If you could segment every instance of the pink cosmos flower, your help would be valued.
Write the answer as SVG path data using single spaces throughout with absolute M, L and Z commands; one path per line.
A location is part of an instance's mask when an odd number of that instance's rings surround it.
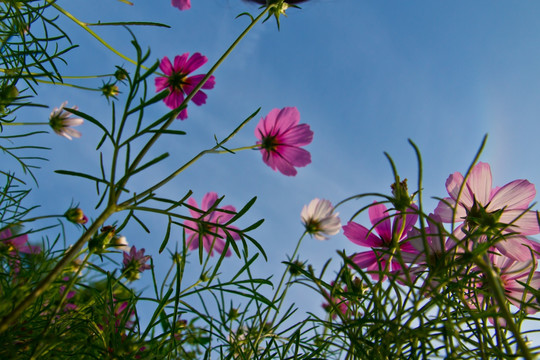
M 540 272 L 536 271 L 536 262 L 533 258 L 528 261 L 517 261 L 496 251 L 492 251 L 488 256 L 500 278 L 505 294 L 509 302 L 529 314 L 535 314 L 538 310 L 538 301 L 529 288 L 536 289 L 540 289 Z M 478 270 L 478 277 L 472 279 L 466 290 L 465 295 L 467 299 L 467 305 L 472 308 L 476 308 L 483 309 L 494 304 L 495 300 L 490 296 L 492 291 L 487 283 L 483 274 Z M 503 327 L 505 324 L 505 320 L 499 317 L 498 321 Z M 495 322 L 491 318 L 490 322 Z
M 403 223 L 402 214 L 398 212 L 394 215 L 393 224 L 390 220 L 390 216 L 385 205 L 375 202 L 369 209 L 369 214 L 370 220 L 378 236 L 374 234 L 371 230 L 355 222 L 350 221 L 343 228 L 345 236 L 351 241 L 356 244 L 367 247 L 371 247 L 373 251 L 368 251 L 355 254 L 352 258 L 353 262 L 363 269 L 367 269 L 373 279 L 377 281 L 380 277 L 381 272 L 385 271 L 387 262 L 390 257 L 390 253 L 393 249 L 393 237 L 397 237 L 397 243 L 402 253 L 417 253 L 414 247 L 406 241 L 408 233 L 416 222 L 418 217 L 417 213 L 405 213 L 405 223 Z M 395 255 L 392 258 L 390 271 L 395 272 L 400 271 L 402 268 Z M 382 278 L 385 279 L 386 275 Z
M 327 300 L 322 304 L 323 309 L 330 314 L 332 319 L 336 319 L 337 317 L 336 308 L 342 315 L 346 315 L 349 307 L 348 301 L 343 297 L 338 295 L 336 296 L 332 296 L 324 289 L 324 296 Z
M 501 230 L 503 234 L 513 234 L 496 243 L 495 247 L 504 254 L 521 261 L 530 260 L 530 252 L 529 247 L 535 247 L 524 235 L 532 235 L 540 233 L 536 212 L 528 211 L 529 205 L 534 198 L 536 193 L 535 186 L 526 180 L 515 180 L 501 187 L 492 188 L 492 176 L 489 164 L 480 162 L 473 167 L 458 200 L 458 194 L 464 180 L 463 174 L 457 172 L 449 176 L 446 182 L 446 187 L 450 197 L 444 198 L 438 205 L 435 211 L 442 221 L 447 223 L 464 221 L 465 230 L 470 231 L 476 228 Z M 455 218 L 453 218 L 453 208 L 455 208 Z
M 192 250 L 197 249 L 201 241 L 204 248 L 212 257 L 215 249 L 218 253 L 222 253 L 225 247 L 227 234 L 223 227 L 214 226 L 226 223 L 233 217 L 236 210 L 233 206 L 229 205 L 219 208 L 214 209 L 208 212 L 214 205 L 218 198 L 217 192 L 209 192 L 203 198 L 200 209 L 195 199 L 191 198 L 188 200 L 188 204 L 195 209 L 189 209 L 192 217 L 199 221 L 187 220 L 184 223 L 185 231 L 188 236 L 186 240 L 187 246 Z M 235 240 L 240 239 L 239 233 L 230 230 L 238 228 L 231 226 L 227 226 L 228 234 Z M 231 250 L 228 248 L 225 256 L 231 256 Z
M 318 240 L 327 240 L 328 236 L 335 235 L 341 230 L 341 222 L 338 216 L 340 214 L 334 212 L 334 208 L 329 200 L 315 198 L 307 205 L 305 205 L 301 213 L 301 218 L 307 232 Z
M 255 134 L 258 139 L 257 143 L 260 147 L 264 162 L 274 170 L 278 170 L 285 175 L 290 176 L 294 176 L 298 173 L 295 167 L 303 167 L 311 163 L 311 156 L 309 152 L 299 147 L 311 144 L 313 138 L 313 134 L 308 124 L 298 124 L 300 120 L 300 115 L 297 107 L 286 107 L 282 109 L 274 109 L 270 111 L 266 118 L 262 118 L 255 130 Z
M 82 133 L 70 127 L 74 126 L 78 126 L 84 123 L 84 119 L 80 118 L 71 117 L 71 113 L 64 110 L 65 106 L 67 105 L 67 101 L 63 102 L 59 108 L 54 108 L 49 117 L 49 124 L 55 133 L 61 136 L 63 136 L 70 140 L 74 137 L 79 139 Z M 73 106 L 71 109 L 78 110 L 78 106 Z
M 41 248 L 38 246 L 28 245 L 28 238 L 27 234 L 22 235 L 18 236 L 14 236 L 9 228 L 0 231 L 0 246 L 7 246 L 9 251 L 13 255 L 20 253 L 35 254 L 41 252 Z
M 20 272 L 21 266 L 21 262 L 19 254 L 23 253 L 28 254 L 36 254 L 42 251 L 39 246 L 28 245 L 28 238 L 27 234 L 22 235 L 18 236 L 14 236 L 9 228 L 0 231 L 0 249 L 5 248 L 12 259 L 8 259 L 8 263 L 16 274 Z
M 180 10 L 187 10 L 191 8 L 191 0 L 172 0 L 172 6 L 177 8 Z
M 169 89 L 169 94 L 164 99 L 165 104 L 172 109 L 178 108 L 184 100 L 185 96 L 189 95 L 205 76 L 205 74 L 201 74 L 188 77 L 188 75 L 199 68 L 207 62 L 207 58 L 199 53 L 194 53 L 190 58 L 188 53 L 175 56 L 174 65 L 172 64 L 167 56 L 163 57 L 159 67 L 167 77 L 157 77 L 155 80 L 156 91 L 159 92 L 165 89 Z M 207 95 L 202 91 L 198 91 L 191 100 L 198 106 L 202 105 L 206 103 Z M 215 84 L 215 79 L 212 75 L 201 88 L 204 89 L 212 89 Z M 177 117 L 183 120 L 187 118 L 187 109 L 183 109 Z
M 151 269 L 151 265 L 145 263 L 152 258 L 148 255 L 144 255 L 145 250 L 144 248 L 137 251 L 136 247 L 132 246 L 129 252 L 129 254 L 125 252 L 123 254 L 123 267 L 122 272 L 126 274 L 126 278 L 131 281 L 136 280 L 140 278 L 140 274 L 146 270 Z

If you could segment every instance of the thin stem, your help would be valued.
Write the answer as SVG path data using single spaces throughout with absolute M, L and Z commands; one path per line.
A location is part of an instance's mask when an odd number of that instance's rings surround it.
M 49 122 L 27 122 L 29 123 L 23 122 L 2 122 L 1 125 L 4 126 L 11 126 L 30 125 L 49 125 Z
M 211 153 L 218 154 L 227 154 L 234 153 L 245 150 L 257 149 L 260 148 L 260 144 L 256 144 L 248 146 L 232 149 L 222 150 L 216 150 L 211 152 Z

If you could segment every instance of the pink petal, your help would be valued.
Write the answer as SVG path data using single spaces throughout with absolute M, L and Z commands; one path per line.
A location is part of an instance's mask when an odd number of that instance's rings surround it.
M 206 211 L 212 207 L 217 200 L 218 198 L 218 194 L 215 192 L 208 192 L 208 193 L 204 195 L 201 206 L 201 209 L 206 212 Z
M 296 167 L 303 167 L 311 163 L 311 155 L 307 150 L 293 146 L 280 146 L 277 152 L 283 159 L 292 165 Z
M 161 61 L 159 66 L 165 75 L 169 76 L 172 74 L 173 70 L 172 65 L 168 57 L 166 56 L 164 56 Z
M 467 184 L 471 192 L 475 197 L 478 202 L 484 206 L 488 204 L 490 200 L 490 196 L 492 187 L 492 176 L 490 166 L 486 163 L 480 162 L 474 166 L 467 181 Z
M 377 265 L 377 258 L 376 254 L 372 251 L 368 251 L 359 253 L 353 255 L 352 260 L 359 268 L 364 269 L 365 269 L 374 265 L 373 264 Z
M 293 127 L 287 130 L 283 135 L 279 137 L 279 141 L 284 144 L 290 145 L 301 146 L 307 145 L 311 143 L 313 138 L 313 131 L 311 131 L 309 125 L 305 124 L 301 124 Z
M 206 63 L 208 60 L 206 57 L 197 52 L 192 55 L 187 61 L 184 66 L 184 73 L 190 73 L 196 70 Z
M 385 205 L 380 203 L 374 202 L 375 205 L 370 207 L 368 211 L 371 223 L 375 228 L 380 237 L 386 242 L 390 242 L 392 238 L 392 233 L 391 222 Z
M 516 232 L 522 235 L 534 235 L 540 233 L 540 229 L 536 212 L 532 211 L 516 210 L 505 210 L 500 217 L 499 222 L 506 224 L 512 224 L 505 230 L 511 232 Z
M 196 200 L 191 197 L 190 197 L 187 202 L 188 205 L 195 208 L 199 208 L 197 203 Z M 201 216 L 201 212 L 199 212 L 195 210 L 189 209 L 189 211 L 192 217 L 194 218 L 198 218 Z M 196 226 L 195 228 L 197 228 Z
M 174 90 L 166 97 L 165 97 L 164 101 L 167 106 L 172 109 L 176 109 L 177 108 L 181 105 L 184 100 L 184 94 L 179 90 Z
M 439 202 L 434 212 L 438 216 L 440 217 L 440 221 L 447 223 L 454 221 L 460 222 L 466 215 L 466 212 L 464 206 L 457 205 L 456 213 L 453 219 L 453 210 L 452 206 L 456 206 L 454 200 L 450 198 L 445 198 Z
M 203 91 L 199 91 L 192 97 L 191 101 L 197 105 L 200 106 L 206 103 L 207 95 Z M 190 89 L 190 93 L 191 91 L 193 89 Z
M 198 248 L 199 246 L 199 237 L 198 233 L 194 233 L 186 239 L 186 244 L 190 250 L 194 250 Z
M 300 113 L 296 107 L 285 107 L 280 110 L 277 116 L 277 122 L 282 129 L 287 129 L 295 126 L 299 123 L 300 119 Z
M 510 209 L 522 209 L 524 210 L 528 208 L 530 203 L 533 201 L 536 194 L 535 186 L 527 180 L 515 180 L 499 189 L 493 196 L 487 210 L 491 211 L 505 208 Z
M 458 172 L 454 172 L 456 173 L 450 175 L 447 179 L 446 181 L 446 185 L 447 191 L 451 198 L 455 200 L 456 199 L 458 195 L 464 179 L 462 174 Z M 472 200 L 471 198 L 471 202 L 472 204 Z
M 188 84 L 192 89 L 196 86 L 203 80 L 206 75 L 204 74 L 198 74 L 185 79 L 186 84 Z M 211 89 L 214 87 L 215 83 L 215 77 L 211 76 L 205 83 L 202 87 L 202 89 Z M 192 90 L 188 91 L 185 92 L 188 93 L 192 91 Z
M 179 114 L 177 117 L 178 120 L 178 118 L 182 120 L 188 119 L 187 118 L 188 116 L 187 109 L 183 109 Z
M 180 10 L 187 10 L 191 8 L 191 0 L 172 0 L 172 6 L 177 8 Z
M 385 245 L 381 238 L 380 238 L 371 232 L 363 226 L 353 221 L 349 221 L 347 225 L 343 226 L 344 235 L 352 242 L 358 245 L 369 247 L 380 247 Z
M 168 78 L 164 77 L 156 77 L 154 80 L 156 88 L 156 92 L 159 92 L 165 89 L 169 86 Z
M 173 69 L 175 73 L 177 73 L 186 74 L 190 72 L 186 71 L 185 66 L 187 60 L 189 56 L 189 53 L 183 53 L 185 54 L 175 56 Z

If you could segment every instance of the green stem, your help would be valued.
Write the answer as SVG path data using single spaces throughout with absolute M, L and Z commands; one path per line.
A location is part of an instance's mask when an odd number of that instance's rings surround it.
M 41 83 L 54 85 L 59 86 L 64 86 L 78 89 L 92 91 L 100 92 L 101 90 L 99 89 L 82 86 L 68 83 L 62 82 L 54 82 L 46 80 L 42 80 L 36 79 L 37 82 Z
M 248 146 L 232 149 L 222 150 L 217 150 L 210 152 L 216 154 L 221 154 L 234 153 L 245 150 L 257 149 L 260 148 L 260 144 L 256 144 Z
M 34 122 L 36 123 L 30 122 L 27 123 L 23 122 L 2 122 L 1 126 L 11 126 L 30 125 L 49 125 L 49 122 Z

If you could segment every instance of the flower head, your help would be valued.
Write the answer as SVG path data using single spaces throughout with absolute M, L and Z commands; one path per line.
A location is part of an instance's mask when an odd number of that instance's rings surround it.
M 180 10 L 187 10 L 191 8 L 191 0 L 172 0 L 172 5 Z
M 110 245 L 116 249 L 116 250 L 120 250 L 124 252 L 125 253 L 129 253 L 131 249 L 125 236 L 117 236 L 112 239 L 112 240 Z
M 446 187 L 450 197 L 445 198 L 440 202 L 435 210 L 435 214 L 439 216 L 442 222 L 449 223 L 455 221 L 459 222 L 463 221 L 462 229 L 470 233 L 477 230 L 486 235 L 502 234 L 506 236 L 495 244 L 496 248 L 504 254 L 518 260 L 524 261 L 530 259 L 530 242 L 525 236 L 540 233 L 540 229 L 536 213 L 528 210 L 529 205 L 534 198 L 536 193 L 535 186 L 526 180 L 515 180 L 501 187 L 492 188 L 492 176 L 489 164 L 478 162 L 472 169 L 464 185 L 464 176 L 458 172 L 450 175 L 446 182 Z M 461 194 L 459 192 L 463 186 Z
M 10 229 L 6 228 L 0 232 L 0 247 L 7 247 L 8 251 L 13 255 L 17 253 L 35 254 L 40 252 L 41 248 L 38 246 L 33 246 L 28 244 L 28 235 L 26 234 L 17 236 L 13 235 Z
M 199 53 L 195 53 L 189 58 L 189 53 L 175 56 L 174 66 L 166 55 L 159 64 L 160 68 L 166 76 L 164 77 L 157 77 L 155 80 L 156 91 L 158 92 L 168 88 L 169 94 L 164 99 L 165 104 L 172 109 L 178 108 L 184 100 L 185 96 L 189 95 L 202 80 L 207 75 L 201 74 L 188 77 L 188 75 L 199 68 L 207 62 L 207 58 Z M 191 100 L 197 105 L 205 104 L 207 96 L 203 91 L 198 91 Z M 215 79 L 212 75 L 201 88 L 204 89 L 212 89 L 215 84 Z M 177 117 L 183 120 L 187 118 L 187 110 L 184 108 Z
M 118 86 L 115 84 L 110 82 L 108 83 L 104 83 L 102 87 L 100 89 L 102 93 L 107 99 L 108 101 L 111 97 L 117 100 L 116 96 L 120 93 Z
M 308 124 L 298 124 L 300 120 L 300 113 L 296 107 L 286 107 L 280 110 L 276 108 L 270 111 L 268 115 L 260 121 L 255 130 L 255 134 L 258 139 L 257 143 L 260 147 L 264 162 L 274 170 L 278 170 L 285 175 L 290 176 L 294 176 L 298 173 L 295 167 L 303 167 L 311 163 L 311 156 L 309 152 L 299 147 L 311 144 L 313 138 L 313 134 Z
M 9 254 L 10 258 L 8 262 L 16 274 L 20 272 L 21 266 L 20 254 L 36 254 L 41 252 L 41 248 L 38 246 L 33 246 L 28 244 L 28 238 L 27 234 L 17 236 L 13 235 L 10 229 L 6 228 L 0 232 L 0 252 Z
M 407 234 L 413 227 L 418 217 L 417 213 L 409 212 L 405 213 L 397 212 L 394 216 L 393 224 L 390 220 L 390 216 L 385 205 L 380 203 L 375 203 L 369 209 L 369 214 L 370 220 L 378 236 L 374 234 L 371 230 L 355 222 L 351 221 L 343 227 L 344 235 L 352 242 L 359 245 L 372 248 L 372 250 L 355 254 L 352 258 L 353 262 L 363 269 L 367 269 L 371 276 L 375 280 L 379 280 L 381 274 L 387 267 L 387 262 L 391 257 L 391 266 L 388 270 L 395 272 L 401 270 L 401 265 L 395 256 L 391 256 L 392 251 L 399 249 L 402 252 L 418 253 L 407 240 Z
M 304 206 L 301 215 L 302 221 L 306 228 L 306 231 L 318 240 L 327 240 L 329 235 L 336 235 L 341 228 L 341 222 L 338 216 L 340 213 L 334 213 L 334 208 L 329 200 L 314 198 L 309 204 Z
M 129 253 L 124 252 L 123 257 L 123 267 L 122 271 L 126 276 L 127 280 L 133 281 L 139 279 L 141 273 L 148 269 L 151 269 L 151 265 L 145 263 L 152 258 L 148 255 L 144 255 L 145 250 L 144 248 L 137 251 L 136 247 L 132 246 Z
M 192 217 L 198 220 L 186 220 L 184 223 L 185 230 L 187 235 L 186 243 L 191 250 L 198 249 L 200 241 L 205 249 L 212 257 L 214 250 L 222 254 L 226 244 L 225 240 L 228 236 L 235 240 L 240 238 L 239 234 L 233 230 L 237 227 L 227 226 L 226 230 L 224 226 L 217 226 L 226 223 L 233 217 L 236 210 L 233 206 L 229 205 L 213 209 L 209 211 L 214 205 L 218 199 L 217 193 L 213 192 L 209 192 L 203 198 L 200 209 L 197 203 L 193 198 L 188 199 L 188 203 L 192 208 L 189 209 Z M 226 256 L 231 256 L 231 250 L 227 249 Z
M 64 101 L 59 108 L 54 108 L 49 117 L 49 124 L 55 133 L 61 136 L 63 136 L 72 141 L 72 137 L 80 138 L 82 133 L 70 127 L 75 126 L 83 125 L 84 119 L 80 118 L 71 117 L 71 113 L 64 110 L 64 108 L 68 101 Z M 78 110 L 78 106 L 73 106 L 71 109 Z

